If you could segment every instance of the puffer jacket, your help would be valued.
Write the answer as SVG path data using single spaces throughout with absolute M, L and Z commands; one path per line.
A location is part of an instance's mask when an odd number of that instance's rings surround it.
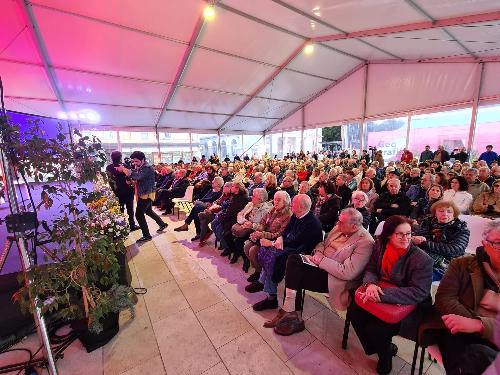
M 459 219 L 456 219 L 446 224 L 439 224 L 436 218 L 428 218 L 421 223 L 420 228 L 413 234 L 426 237 L 426 241 L 420 244 L 419 247 L 428 253 L 434 261 L 435 267 L 445 268 L 443 261 L 444 259 L 448 264 L 451 259 L 464 255 L 469 241 L 470 232 L 467 227 L 467 223 Z
M 374 205 L 374 209 L 376 213 L 377 217 L 379 221 L 384 221 L 389 217 L 393 215 L 398 215 L 409 216 L 411 211 L 411 200 L 401 191 L 397 194 L 393 195 L 389 193 L 385 193 L 381 194 L 377 200 Z M 391 207 L 392 204 L 396 204 L 400 207 L 396 208 Z M 381 208 L 381 213 L 376 211 Z

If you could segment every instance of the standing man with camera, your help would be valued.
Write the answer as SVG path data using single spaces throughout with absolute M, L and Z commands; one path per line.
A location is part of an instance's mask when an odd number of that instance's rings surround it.
M 152 218 L 159 226 L 158 233 L 162 232 L 168 225 L 152 210 L 152 203 L 155 197 L 155 174 L 153 166 L 148 165 L 146 162 L 144 153 L 140 151 L 134 151 L 130 156 L 134 169 L 127 169 L 122 165 L 115 167 L 115 171 L 122 172 L 136 182 L 137 194 L 138 195 L 136 211 L 136 217 L 143 235 L 137 242 L 145 242 L 152 239 L 145 216 L 145 214 Z
M 116 168 L 122 165 L 122 155 L 120 151 L 112 151 L 111 156 L 112 164 L 108 165 L 106 169 L 112 190 L 118 199 L 120 207 L 120 211 L 123 213 L 126 207 L 130 229 L 132 232 L 141 228 L 135 224 L 134 215 L 134 185 L 132 180 L 126 176 L 124 172 L 119 172 Z

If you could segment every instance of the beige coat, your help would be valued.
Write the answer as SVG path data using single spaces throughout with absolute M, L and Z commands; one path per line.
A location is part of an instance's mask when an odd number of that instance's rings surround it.
M 329 301 L 332 308 L 339 310 L 346 310 L 349 304 L 349 290 L 359 285 L 365 268 L 370 258 L 372 252 L 374 241 L 372 237 L 367 230 L 361 228 L 347 240 L 340 249 L 336 249 L 330 257 L 324 257 L 318 266 L 329 273 L 328 279 Z M 324 253 L 325 249 L 332 248 L 332 240 L 338 236 L 339 232 L 338 225 L 329 234 L 327 238 L 316 246 L 315 251 Z

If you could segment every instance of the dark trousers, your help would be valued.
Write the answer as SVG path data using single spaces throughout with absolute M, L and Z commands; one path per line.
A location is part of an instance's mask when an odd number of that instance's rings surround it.
M 149 237 L 150 234 L 145 215 L 147 215 L 153 219 L 160 227 L 164 225 L 163 221 L 152 209 L 152 199 L 144 199 L 138 198 L 136 210 L 136 218 L 138 222 L 144 237 Z
M 192 221 L 195 221 L 195 225 L 196 227 L 196 222 L 198 218 L 198 215 L 199 213 L 204 211 L 205 209 L 205 207 L 201 205 L 194 205 L 189 214 L 186 218 L 185 221 L 185 222 L 188 226 Z M 197 233 L 199 232 L 197 229 Z
M 184 195 L 184 191 L 183 193 L 171 191 L 172 190 L 161 190 L 159 191 L 158 191 L 161 208 L 165 209 L 168 214 L 172 212 L 173 205 L 172 200 L 174 198 L 182 198 Z
M 452 335 L 448 330 L 441 330 L 438 342 L 440 351 L 442 356 L 446 374 L 451 375 L 459 374 L 468 375 L 482 374 L 490 364 L 494 361 L 498 351 L 494 345 L 488 341 L 474 334 L 458 334 Z
M 135 226 L 136 225 L 134 219 L 134 197 L 132 194 L 131 196 L 123 197 L 118 197 L 120 207 L 120 211 L 123 213 L 126 207 L 127 212 L 129 225 L 131 228 Z
M 321 293 L 328 293 L 328 273 L 324 270 L 317 267 L 311 266 L 302 262 L 300 255 L 296 254 L 293 254 L 288 257 L 286 266 L 285 285 L 286 288 L 296 290 L 298 291 L 296 295 L 295 306 L 295 311 L 301 311 L 303 306 L 302 295 L 302 290 L 308 290 Z
M 364 350 L 367 355 L 376 354 L 386 354 L 390 349 L 390 344 L 392 340 L 392 337 L 398 334 L 400 329 L 401 323 L 392 324 L 384 322 L 360 307 L 354 302 L 349 305 L 347 314 L 362 345 Z

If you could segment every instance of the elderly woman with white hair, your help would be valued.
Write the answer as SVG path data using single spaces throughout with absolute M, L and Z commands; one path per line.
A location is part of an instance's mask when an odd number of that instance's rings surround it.
M 361 213 L 363 220 L 362 225 L 366 230 L 369 227 L 371 219 L 371 213 L 366 207 L 369 201 L 367 194 L 359 190 L 357 190 L 352 193 L 351 199 L 352 203 L 350 207 L 354 208 Z
M 482 246 L 476 249 L 476 254 L 453 259 L 450 264 L 441 282 L 437 291 L 434 305 L 440 316 L 429 329 L 436 335 L 446 373 L 451 374 L 482 374 L 495 358 L 499 348 L 494 344 L 493 331 L 495 318 L 500 312 L 500 219 L 488 222 L 483 232 Z
M 290 209 L 291 201 L 289 194 L 284 191 L 277 191 L 274 196 L 273 200 L 274 204 L 273 208 L 264 216 L 253 232 L 249 235 L 249 239 L 244 243 L 244 253 L 256 271 L 246 280 L 252 282 L 257 281 L 260 276 L 261 268 L 257 258 L 261 239 L 276 240 L 284 230 L 290 220 L 292 213 Z
M 226 233 L 225 239 L 228 246 L 224 253 L 221 254 L 231 256 L 230 264 L 235 264 L 241 255 L 243 258 L 243 270 L 247 273 L 250 265 L 249 260 L 244 253 L 243 248 L 245 242 L 249 237 L 252 232 L 256 229 L 263 218 L 272 208 L 272 204 L 268 200 L 268 192 L 263 188 L 256 188 L 253 192 L 251 200 L 237 215 L 237 221 L 232 227 L 230 232 Z

